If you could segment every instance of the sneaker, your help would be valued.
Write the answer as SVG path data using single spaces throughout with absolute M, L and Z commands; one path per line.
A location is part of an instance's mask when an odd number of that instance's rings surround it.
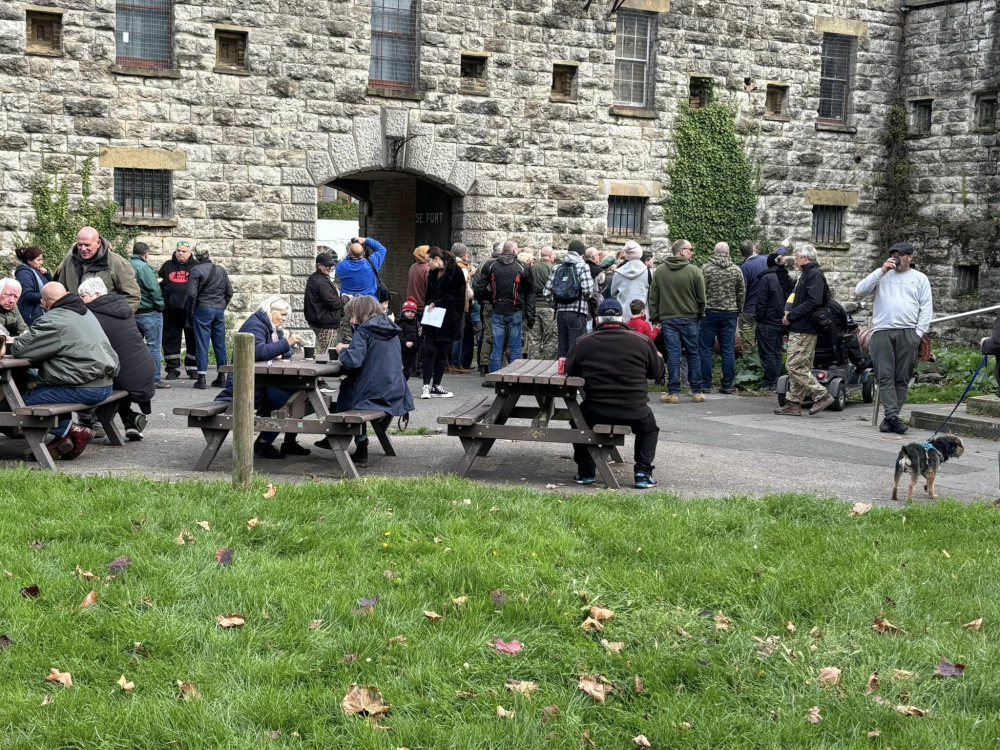
M 422 399 L 427 399 L 431 398 L 431 385 L 423 385 L 420 397 Z
M 902 435 L 908 430 L 908 426 L 897 416 L 892 418 L 891 422 L 892 432 Z
M 280 451 L 283 455 L 290 456 L 306 456 L 311 454 L 311 450 L 300 445 L 295 441 L 290 440 L 286 438 L 283 442 Z
M 257 441 L 254 444 L 253 452 L 255 457 L 267 459 L 284 459 L 286 454 L 274 448 L 273 444 Z
M 196 389 L 207 389 L 206 376 L 204 375 L 198 375 L 196 381 L 193 386 Z
M 641 472 L 637 472 L 634 476 L 634 487 L 638 489 L 645 489 L 657 486 L 656 480 L 649 474 Z
M 834 397 L 828 392 L 817 401 L 813 403 L 809 410 L 809 415 L 814 415 L 824 410 L 832 404 L 834 403 Z
M 103 427 L 99 423 L 95 423 L 91 425 L 82 425 L 91 431 L 92 435 L 92 439 L 102 439 L 106 438 L 106 433 Z
M 662 403 L 673 404 L 679 404 L 679 399 L 676 394 L 663 394 L 660 399 Z
M 225 388 L 227 383 L 227 379 L 226 375 L 219 373 L 215 379 L 211 383 L 212 387 L 217 388 Z
M 180 372 L 176 370 L 168 370 L 165 375 L 166 380 L 175 380 L 180 378 Z
M 154 389 L 168 389 L 172 386 L 162 380 L 154 382 Z M 169 375 L 168 378 L 169 380 Z
M 144 436 L 143 432 L 148 420 L 146 416 L 142 414 L 134 414 L 131 420 L 126 426 L 125 435 L 128 440 L 133 441 L 142 440 Z
M 576 474 L 573 478 L 573 482 L 580 485 L 592 485 L 596 483 L 596 479 L 594 476 L 586 477 Z
M 894 432 L 892 422 L 892 418 L 884 418 L 879 427 L 880 432 L 885 433 L 889 433 Z
M 697 403 L 702 403 L 706 401 L 704 393 L 691 393 L 692 402 Z
M 188 369 L 187 372 L 187 377 L 191 379 L 196 379 L 199 377 L 199 373 L 195 370 Z
M 774 409 L 773 413 L 782 416 L 801 416 L 801 408 L 800 403 L 788 401 L 784 407 Z
M 481 387 L 488 388 L 494 388 L 497 384 L 497 383 L 489 381 L 483 380 L 482 384 L 481 382 Z
M 436 385 L 431 388 L 430 393 L 430 397 L 443 398 L 453 398 L 453 393 L 445 390 L 438 385 Z

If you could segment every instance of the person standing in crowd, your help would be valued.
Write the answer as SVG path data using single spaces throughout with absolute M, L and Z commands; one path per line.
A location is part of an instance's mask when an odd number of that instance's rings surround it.
M 740 246 L 740 253 L 743 259 L 739 268 L 743 274 L 745 289 L 745 301 L 743 311 L 739 316 L 738 323 L 743 353 L 746 354 L 753 351 L 756 346 L 755 330 L 756 326 L 756 305 L 760 288 L 759 277 L 768 268 L 767 257 L 759 254 L 757 244 L 751 240 L 744 240 Z M 786 240 L 783 244 L 788 245 L 791 240 Z
M 915 247 L 907 241 L 891 245 L 889 258 L 856 286 L 855 295 L 862 298 L 874 293 L 872 331 L 870 349 L 878 379 L 880 399 L 884 407 L 884 418 L 880 426 L 880 432 L 906 433 L 907 427 L 898 416 L 906 400 L 909 382 L 916 364 L 921 339 L 929 327 L 933 312 L 932 292 L 927 276 L 911 267 Z
M 631 315 L 626 323 L 630 329 L 647 337 L 656 342 L 659 335 L 659 330 L 652 327 L 646 318 L 644 301 L 640 299 L 635 299 L 629 304 Z
M 474 269 L 470 261 L 469 249 L 462 243 L 453 243 L 451 250 L 456 259 L 456 264 L 462 272 L 466 282 L 466 296 L 463 313 L 460 319 L 458 337 L 453 343 L 446 372 L 457 374 L 468 374 L 472 369 L 463 366 L 463 361 L 465 357 L 465 343 L 467 339 L 471 340 L 472 333 L 471 326 L 471 317 L 469 313 L 470 303 L 472 296 L 470 283 Z M 470 348 L 470 365 L 471 363 L 471 346 Z
M 682 354 L 686 356 L 692 400 L 697 403 L 704 402 L 699 347 L 699 320 L 705 315 L 706 305 L 705 281 L 701 269 L 691 263 L 694 248 L 689 241 L 681 239 L 674 242 L 671 248 L 672 256 L 653 273 L 648 300 L 649 320 L 660 324 L 661 332 L 668 354 L 668 392 L 660 397 L 663 403 L 675 404 L 679 403 L 681 360 Z
M 783 246 L 766 257 L 768 267 L 758 278 L 758 295 L 755 306 L 756 326 L 755 332 L 757 347 L 764 372 L 761 390 L 774 391 L 782 369 L 782 340 L 784 336 L 783 320 L 785 312 L 785 304 L 795 285 L 785 265 L 787 246 Z
M 529 358 L 538 359 L 555 359 L 557 350 L 557 335 L 555 317 L 551 304 L 544 301 L 540 304 L 536 304 L 535 324 L 527 329 L 525 348 Z M 554 265 L 554 253 L 551 246 L 543 246 L 539 252 L 540 259 L 534 262 L 530 270 L 532 285 L 538 295 L 544 290 Z
M 422 360 L 423 386 L 421 398 L 450 398 L 454 395 L 440 386 L 451 345 L 458 331 L 459 319 L 464 310 L 466 295 L 465 279 L 452 254 L 437 247 L 432 247 L 427 251 L 429 271 L 425 307 L 425 312 L 430 312 L 437 308 L 443 308 L 445 312 L 443 324 L 439 327 L 423 324 Z
M 110 294 L 100 277 L 92 277 L 81 282 L 79 296 L 97 319 L 118 358 L 120 367 L 113 380 L 114 389 L 127 391 L 128 397 L 119 401 L 118 413 L 125 428 L 125 435 L 128 440 L 141 440 L 151 409 L 151 402 L 154 395 L 155 364 L 141 330 L 137 324 L 137 318 L 122 295 Z M 139 412 L 131 411 L 133 401 L 140 408 Z
M 188 376 L 193 379 L 197 377 L 196 340 L 192 324 L 186 308 L 187 292 L 191 271 L 198 263 L 191 251 L 190 242 L 179 241 L 171 258 L 162 264 L 158 272 L 164 301 L 162 344 L 166 373 L 165 380 L 179 379 L 181 368 L 181 351 L 182 337 L 185 345 L 184 368 Z
M 53 278 L 64 286 L 70 294 L 76 294 L 80 283 L 85 279 L 94 276 L 99 276 L 111 293 L 123 294 L 134 312 L 139 309 L 141 298 L 139 287 L 131 266 L 127 260 L 112 251 L 107 240 L 99 235 L 94 227 L 83 227 L 77 235 L 76 242 L 60 265 L 56 268 Z
M 624 319 L 627 323 L 631 315 L 631 303 L 635 300 L 647 301 L 652 273 L 642 260 L 642 250 L 638 243 L 631 240 L 624 246 L 624 256 L 625 262 L 617 268 L 613 274 L 610 290 L 611 296 L 619 301 L 622 306 Z
M 21 284 L 16 279 L 10 278 L 0 279 L 0 325 L 12 336 L 19 336 L 29 330 L 22 316 L 18 306 L 18 302 L 22 292 Z
M 332 272 L 337 263 L 336 257 L 327 251 L 317 255 L 315 261 L 315 270 L 307 280 L 304 297 L 304 316 L 315 336 L 315 345 L 317 352 L 325 353 L 337 344 L 337 334 L 341 323 L 344 302 L 332 279 Z
M 485 376 L 489 370 L 489 364 L 492 356 L 493 344 L 492 311 L 492 306 L 487 302 L 481 302 L 480 315 L 483 335 L 478 357 L 478 363 L 480 375 Z M 498 258 L 502 250 L 503 242 L 498 241 L 493 244 L 491 260 Z M 483 273 L 481 267 L 479 273 Z M 487 259 L 486 263 L 491 262 Z
M 720 242 L 714 247 L 714 254 L 702 268 L 705 287 L 706 313 L 699 325 L 699 344 L 703 393 L 710 393 L 712 385 L 714 343 L 718 340 L 722 364 L 722 378 L 720 393 L 729 394 L 734 392 L 735 364 L 735 341 L 738 318 L 745 301 L 744 277 L 739 268 L 733 264 L 728 243 Z
M 346 298 L 345 302 L 354 296 L 370 296 L 378 300 L 379 282 L 379 272 L 385 262 L 387 251 L 383 245 L 373 238 L 354 238 L 348 248 L 347 257 L 339 262 L 335 267 L 336 276 L 341 285 L 341 292 Z M 341 342 L 349 342 L 353 334 L 351 325 L 347 317 L 342 317 L 338 337 Z
M 136 242 L 133 246 L 132 256 L 130 260 L 140 291 L 140 307 L 135 313 L 135 322 L 144 339 L 154 365 L 154 388 L 170 388 L 169 384 L 161 380 L 161 354 L 164 302 L 161 287 L 156 273 L 148 261 L 149 249 L 146 243 Z
M 656 380 L 662 377 L 664 368 L 663 361 L 650 339 L 634 332 L 623 321 L 621 304 L 614 298 L 600 304 L 595 332 L 576 340 L 570 348 L 565 365 L 567 375 L 583 377 L 587 383 L 580 408 L 588 425 L 604 424 L 629 426 L 635 438 L 634 459 L 634 486 L 639 489 L 655 487 L 657 483 L 653 477 L 654 462 L 659 429 L 648 403 L 648 379 Z M 573 451 L 578 473 L 573 478 L 574 483 L 586 485 L 595 483 L 596 464 L 587 445 L 575 443 Z
M 418 315 L 423 312 L 429 268 L 427 258 L 428 245 L 422 245 L 415 248 L 413 252 L 414 262 L 408 269 L 406 298 L 413 298 L 416 302 Z
M 485 263 L 477 279 L 475 291 L 476 298 L 491 305 L 494 346 L 490 360 L 489 371 L 494 372 L 501 369 L 501 355 L 505 345 L 509 346 L 509 355 L 511 363 L 521 358 L 522 346 L 522 324 L 526 323 L 529 328 L 535 323 L 535 294 L 529 269 L 516 258 L 518 249 L 515 241 L 508 241 L 503 244 L 500 256 Z
M 21 286 L 21 295 L 18 301 L 18 307 L 26 325 L 30 327 L 44 312 L 41 306 L 41 288 L 53 279 L 44 266 L 43 251 L 37 247 L 16 248 L 15 254 L 20 264 L 15 270 L 15 277 Z
M 834 402 L 833 396 L 811 375 L 818 336 L 820 330 L 813 318 L 816 311 L 825 307 L 829 297 L 824 274 L 819 268 L 817 250 L 811 245 L 804 245 L 795 250 L 795 262 L 801 272 L 782 322 L 789 329 L 786 363 L 789 381 L 789 394 L 785 406 L 774 410 L 777 415 L 797 416 L 801 415 L 801 403 L 808 398 L 812 399 L 811 415 L 821 412 Z
M 217 368 L 227 365 L 225 312 L 233 296 L 233 290 L 226 269 L 211 261 L 209 250 L 206 245 L 195 245 L 195 256 L 199 263 L 191 270 L 187 287 L 186 308 L 192 319 L 196 340 L 197 377 L 194 388 L 207 389 L 208 349 L 210 341 L 215 354 Z M 224 387 L 226 380 L 225 376 L 219 373 L 212 383 L 212 387 Z
M 595 291 L 593 277 L 581 254 L 585 251 L 585 244 L 577 239 L 569 243 L 567 252 L 558 265 L 554 266 L 544 289 L 544 296 L 552 301 L 556 319 L 558 339 L 557 358 L 565 357 L 571 346 L 576 340 L 585 334 L 591 301 L 594 297 Z
M 420 352 L 419 324 L 417 318 L 417 304 L 415 298 L 409 297 L 403 304 L 401 308 L 401 316 L 398 322 L 402 365 L 405 379 L 409 379 L 416 370 Z

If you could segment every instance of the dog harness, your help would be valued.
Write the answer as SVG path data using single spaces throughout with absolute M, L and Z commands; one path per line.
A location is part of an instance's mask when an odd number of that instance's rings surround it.
M 943 460 L 948 460 L 948 455 L 929 442 L 923 442 L 918 444 L 926 450 L 933 450 L 937 452 L 941 455 Z

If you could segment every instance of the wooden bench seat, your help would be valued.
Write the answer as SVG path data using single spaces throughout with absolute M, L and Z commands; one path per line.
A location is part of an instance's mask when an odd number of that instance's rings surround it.
M 470 399 L 456 409 L 437 418 L 438 424 L 462 426 L 472 426 L 484 418 L 493 402 L 493 396 L 483 396 Z
M 177 407 L 172 410 L 174 415 L 194 417 L 207 417 L 214 416 L 225 413 L 232 405 L 232 402 L 222 401 L 214 401 L 190 406 Z
M 349 410 L 328 415 L 325 421 L 333 423 L 352 424 L 359 424 L 371 422 L 375 422 L 388 419 L 391 420 L 391 415 L 383 411 L 375 410 Z
M 95 404 L 66 403 L 60 404 L 41 404 L 14 408 L 14 413 L 19 416 L 28 416 L 45 418 L 64 415 L 76 412 L 84 412 L 101 409 L 128 397 L 128 393 L 124 391 L 114 391 L 107 399 Z
M 113 446 L 124 446 L 125 439 L 115 420 L 120 401 L 128 398 L 128 392 L 115 389 L 107 399 L 95 404 L 66 403 L 43 404 L 15 407 L 13 411 L 15 426 L 22 430 L 36 460 L 41 465 L 55 472 L 56 466 L 44 443 L 45 434 L 57 425 L 59 418 L 74 412 L 93 412 L 104 429 L 108 442 Z M 8 426 L 6 418 L 4 426 Z
M 623 425 L 615 425 L 597 424 L 591 428 L 596 434 L 617 435 L 631 435 L 631 428 Z

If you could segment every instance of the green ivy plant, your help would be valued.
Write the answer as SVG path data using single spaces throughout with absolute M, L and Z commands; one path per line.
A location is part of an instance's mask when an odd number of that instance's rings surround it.
M 728 242 L 735 258 L 743 240 L 757 238 L 756 217 L 757 213 L 759 167 L 747 152 L 746 145 L 736 132 L 736 112 L 734 108 L 712 100 L 707 106 L 696 108 L 683 105 L 673 136 L 675 156 L 670 168 L 670 199 L 664 210 L 673 240 L 684 238 L 693 243 L 695 262 L 702 263 L 712 254 L 715 244 L 722 241 Z
M 910 176 L 911 166 L 908 156 L 907 140 L 908 128 L 906 104 L 898 93 L 891 107 L 882 138 L 882 144 L 885 151 L 885 167 L 875 182 L 880 191 L 875 204 L 874 223 L 879 251 L 879 257 L 884 257 L 892 244 L 907 239 L 909 229 L 914 220 L 914 211 L 911 199 Z
M 359 216 L 358 203 L 356 202 L 349 203 L 341 200 L 336 200 L 332 201 L 318 202 L 318 219 L 325 220 L 358 220 Z

